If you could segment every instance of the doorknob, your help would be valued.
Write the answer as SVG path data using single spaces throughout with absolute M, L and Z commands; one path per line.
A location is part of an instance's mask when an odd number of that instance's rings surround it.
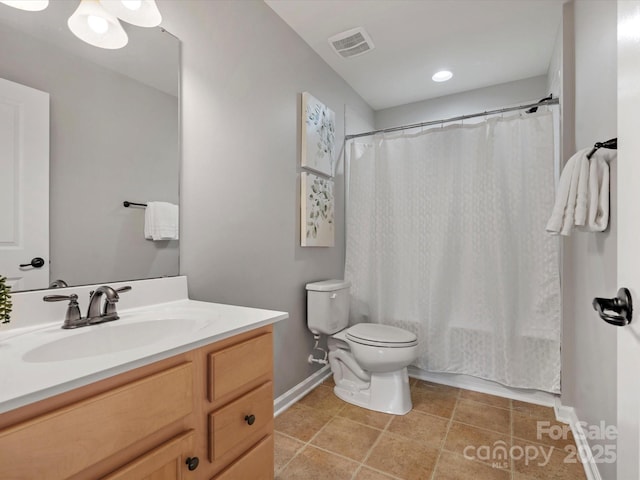
M 29 262 L 31 263 L 21 264 L 18 266 L 22 267 L 26 267 L 30 266 L 36 268 L 40 268 L 44 266 L 45 262 L 43 258 L 39 257 L 35 257 Z
M 609 299 L 595 297 L 592 303 L 593 307 L 604 321 L 615 326 L 626 326 L 631 322 L 633 310 L 631 294 L 627 288 L 620 288 L 617 293 L 616 297 Z M 607 311 L 615 312 L 616 314 L 607 313 Z

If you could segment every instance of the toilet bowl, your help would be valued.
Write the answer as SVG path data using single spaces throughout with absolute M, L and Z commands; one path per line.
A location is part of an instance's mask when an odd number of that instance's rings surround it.
M 349 283 L 341 280 L 328 280 L 307 285 L 308 297 L 307 320 L 309 328 L 315 335 L 324 334 L 329 335 L 328 344 L 328 360 L 335 382 L 334 393 L 343 400 L 361 407 L 390 414 L 403 415 L 412 409 L 407 367 L 417 356 L 417 337 L 411 332 L 395 327 L 380 324 L 362 323 L 347 328 L 348 321 Z
M 399 415 L 407 414 L 412 408 L 407 367 L 417 357 L 417 339 L 412 333 L 398 328 L 376 324 L 359 324 L 334 334 L 329 340 L 329 360 L 335 383 L 334 391 L 337 396 L 347 402 L 372 410 Z M 389 337 L 396 337 L 392 341 Z

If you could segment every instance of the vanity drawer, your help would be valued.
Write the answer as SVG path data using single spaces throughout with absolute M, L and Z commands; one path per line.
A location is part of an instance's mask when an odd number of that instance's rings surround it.
M 192 412 L 193 371 L 191 361 L 180 365 L 104 393 L 50 412 L 9 428 L 0 433 L 0 466 L 2 478 L 23 479 L 46 478 L 51 480 L 67 478 L 132 445 Z
M 271 333 L 267 333 L 222 350 L 212 353 L 208 355 L 208 398 L 210 402 L 214 402 L 225 396 L 250 384 L 261 378 L 272 379 L 273 363 L 273 337 Z
M 265 435 L 272 433 L 273 427 L 273 382 L 268 382 L 229 404 L 209 414 L 209 459 L 212 463 L 223 464 L 227 460 L 238 456 Z M 254 416 L 254 421 L 250 425 L 250 417 Z
M 229 467 L 211 480 L 236 480 L 240 479 L 263 480 L 272 480 L 274 477 L 274 439 L 273 435 L 269 435 Z

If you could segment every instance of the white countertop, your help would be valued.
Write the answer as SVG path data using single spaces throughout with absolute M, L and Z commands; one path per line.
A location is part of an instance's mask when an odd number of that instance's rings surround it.
M 288 318 L 288 313 L 182 299 L 164 303 L 119 310 L 120 320 L 71 330 L 61 329 L 62 320 L 4 331 L 0 331 L 0 413 L 92 383 L 226 338 Z

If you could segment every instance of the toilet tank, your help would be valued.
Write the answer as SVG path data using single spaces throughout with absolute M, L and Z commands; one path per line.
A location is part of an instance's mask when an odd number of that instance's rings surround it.
M 317 282 L 306 284 L 307 296 L 307 324 L 312 333 L 331 335 L 347 327 L 349 315 L 349 294 L 350 282 L 342 280 L 328 280 Z

